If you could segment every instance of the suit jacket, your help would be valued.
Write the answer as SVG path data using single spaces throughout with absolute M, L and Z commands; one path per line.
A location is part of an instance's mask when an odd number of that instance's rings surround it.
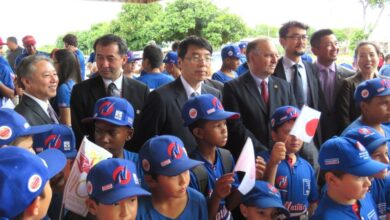
M 71 113 L 72 127 L 76 137 L 77 142 L 77 146 L 79 146 L 84 135 L 89 135 L 92 139 L 93 135 L 93 124 L 84 124 L 80 121 L 85 118 L 93 116 L 93 111 L 96 101 L 99 99 L 107 96 L 103 80 L 101 76 L 96 76 L 98 77 L 91 78 L 75 85 L 72 90 L 70 106 L 71 108 Z M 123 76 L 122 93 L 124 98 L 133 106 L 135 114 L 135 119 L 133 124 L 135 132 L 137 131 L 139 115 L 149 92 L 149 88 L 144 84 L 138 81 Z M 131 141 L 125 145 L 127 149 L 131 146 Z
M 37 102 L 25 94 L 24 96 L 22 96 L 21 102 L 16 106 L 14 110 L 20 114 L 24 116 L 28 123 L 32 126 L 48 124 L 53 124 L 52 120 Z
M 170 134 L 179 137 L 183 142 L 188 153 L 191 153 L 197 145 L 195 139 L 189 129 L 183 125 L 184 123 L 181 116 L 181 112 L 182 108 L 188 99 L 186 92 L 180 78 L 177 78 L 176 80 L 157 89 L 151 92 L 147 99 L 140 118 L 139 130 L 135 135 L 135 147 L 138 149 L 150 138 L 156 135 Z M 201 91 L 202 94 L 212 94 L 221 100 L 221 93 L 217 90 L 205 84 L 202 84 Z
M 222 92 L 224 84 L 216 80 L 211 79 L 207 79 L 203 81 L 205 82 L 204 83 L 209 86 L 218 90 Z
M 241 116 L 240 119 L 228 121 L 229 134 L 227 148 L 231 151 L 235 158 L 237 158 L 248 136 L 251 137 L 255 147 L 255 152 L 271 149 L 270 120 L 271 117 L 276 108 L 286 105 L 291 105 L 295 106 L 296 104 L 291 85 L 285 81 L 270 75 L 268 84 L 269 102 L 268 108 L 265 104 L 262 98 L 257 85 L 251 74 L 245 73 L 237 78 L 225 83 L 223 91 L 223 105 L 227 111 L 240 112 Z
M 333 92 L 335 102 L 332 109 L 328 106 L 325 100 L 325 95 L 321 87 L 319 87 L 319 107 L 321 112 L 321 116 L 320 120 L 321 128 L 322 144 L 327 140 L 335 135 L 339 135 L 341 133 L 336 111 L 336 100 L 340 93 L 341 87 L 342 89 L 343 80 L 355 74 L 356 73 L 343 67 L 338 65 L 336 67 L 336 77 L 334 89 L 334 94 Z M 319 80 L 319 71 L 317 65 L 313 64 L 313 70 Z

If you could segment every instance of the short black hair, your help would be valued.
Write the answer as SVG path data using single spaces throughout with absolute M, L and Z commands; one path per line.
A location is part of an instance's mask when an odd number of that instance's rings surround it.
M 281 28 L 279 30 L 279 38 L 286 38 L 289 30 L 290 28 L 297 27 L 301 29 L 308 30 L 309 28 L 309 26 L 301 22 L 297 21 L 288 21 L 288 22 L 283 24 Z
M 355 49 L 354 54 L 354 56 L 355 60 L 358 56 L 358 51 L 360 47 L 367 45 L 372 45 L 374 47 L 378 57 L 380 56 L 378 55 L 382 52 L 381 51 L 378 45 L 373 42 L 367 41 L 362 41 L 358 43 Z
M 151 68 L 158 68 L 161 66 L 163 59 L 163 54 L 161 50 L 158 46 L 152 45 L 146 45 L 148 46 L 144 47 L 143 53 L 143 57 L 144 61 L 145 59 L 149 60 L 149 62 L 151 66 Z
M 206 39 L 196 36 L 192 35 L 192 36 L 187 37 L 180 42 L 178 50 L 178 57 L 182 58 L 183 60 L 188 50 L 189 46 L 195 46 L 201 48 L 203 48 L 207 50 L 212 54 L 213 50 L 212 46 L 210 44 Z
M 73 34 L 66 34 L 63 38 L 63 42 L 69 45 L 76 47 L 78 46 L 78 43 L 77 36 Z
M 321 29 L 316 31 L 311 35 L 310 41 L 311 47 L 315 47 L 318 48 L 320 45 L 321 39 L 322 37 L 327 36 L 334 34 L 332 30 L 330 29 Z
M 16 37 L 10 36 L 12 37 L 8 37 L 7 40 L 8 41 L 12 42 L 16 44 L 17 44 L 17 40 Z
M 121 55 L 126 55 L 127 57 L 127 47 L 128 49 L 126 42 L 120 37 L 116 35 L 112 34 L 108 34 L 100 37 L 96 40 L 93 46 L 95 53 L 97 45 L 107 46 L 111 44 L 117 44 L 118 46 L 118 53 Z
M 202 119 L 200 119 L 196 121 L 189 125 L 188 126 L 189 129 L 192 134 L 194 132 L 192 131 L 196 128 L 203 128 L 205 123 L 209 120 Z
M 177 51 L 179 47 L 180 41 L 176 40 L 175 40 L 172 45 L 171 47 L 172 51 Z

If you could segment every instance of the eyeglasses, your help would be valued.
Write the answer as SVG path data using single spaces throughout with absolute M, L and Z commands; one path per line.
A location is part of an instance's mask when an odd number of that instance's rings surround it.
M 292 39 L 296 41 L 300 40 L 304 40 L 303 41 L 308 39 L 308 35 L 293 35 L 291 36 L 286 36 L 286 38 L 288 38 Z
M 205 56 L 203 57 L 199 55 L 195 55 L 191 57 L 186 57 L 186 59 L 187 59 L 193 63 L 197 63 L 205 61 L 207 63 L 211 63 L 213 59 L 211 56 Z

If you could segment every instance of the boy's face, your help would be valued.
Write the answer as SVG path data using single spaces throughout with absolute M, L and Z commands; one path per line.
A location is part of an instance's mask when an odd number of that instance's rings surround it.
M 199 134 L 198 138 L 202 139 L 205 142 L 209 143 L 209 144 L 222 147 L 226 145 L 227 140 L 228 136 L 228 132 L 226 124 L 226 120 L 220 120 L 216 121 L 206 121 L 203 126 L 202 128 L 196 128 L 199 129 Z
M 246 219 L 251 220 L 271 220 L 275 219 L 278 213 L 278 212 L 277 208 L 260 208 L 253 206 L 248 206 L 241 204 L 240 206 L 241 212 Z
M 190 181 L 190 177 L 189 170 L 188 170 L 176 176 L 171 176 L 158 175 L 157 178 L 157 183 L 159 190 L 163 193 L 164 193 L 167 198 L 182 198 L 186 196 L 187 195 L 186 191 Z
M 33 147 L 33 137 L 30 135 L 26 136 L 21 136 L 16 138 L 11 144 L 11 145 L 20 147 L 25 149 L 35 154 L 35 150 L 34 152 L 32 145 Z
M 371 154 L 371 158 L 374 160 L 387 164 L 389 164 L 388 148 L 387 143 L 385 143 L 379 147 Z M 375 175 L 374 176 L 374 177 L 384 179 L 387 174 L 388 169 L 386 169 L 381 172 Z
M 123 148 L 126 141 L 130 140 L 133 134 L 132 129 L 126 126 L 118 126 L 104 121 L 96 120 L 95 123 L 95 143 L 100 146 L 104 148 L 113 154 L 114 158 L 123 158 Z
M 280 126 L 274 131 L 273 130 L 271 134 L 274 142 L 284 142 L 286 147 L 287 153 L 287 154 L 294 153 L 298 152 L 301 148 L 303 144 L 303 141 L 299 139 L 295 136 L 293 135 L 289 135 L 290 132 L 295 122 L 295 120 L 291 120 L 286 122 Z
M 95 201 L 89 200 L 90 201 L 89 212 L 96 216 L 97 220 L 104 220 L 108 219 L 113 220 L 118 220 L 123 219 L 130 220 L 134 220 L 136 219 L 138 203 L 137 196 L 132 197 L 126 198 L 114 204 L 110 205 L 106 205 L 101 203 L 97 204 L 96 203 Z
M 52 190 L 50 186 L 50 181 L 47 181 L 47 182 L 44 188 L 43 193 L 44 196 L 41 196 L 40 199 L 39 213 L 37 217 L 37 219 L 42 219 L 46 216 L 49 206 L 51 202 L 52 196 Z
M 332 183 L 332 184 L 328 185 L 337 188 L 338 193 L 343 200 L 344 201 L 349 203 L 359 199 L 362 199 L 368 191 L 371 184 L 369 177 L 361 177 L 355 176 L 351 174 L 345 173 L 342 177 L 338 177 L 334 176 Z
M 390 96 L 376 96 L 378 97 L 374 97 L 368 102 L 362 102 L 361 104 L 362 114 L 364 114 L 364 118 L 368 119 L 369 121 L 377 123 L 390 122 Z
M 240 62 L 239 58 L 229 57 L 227 57 L 225 62 L 226 62 L 228 68 L 232 70 L 236 70 L 240 64 Z

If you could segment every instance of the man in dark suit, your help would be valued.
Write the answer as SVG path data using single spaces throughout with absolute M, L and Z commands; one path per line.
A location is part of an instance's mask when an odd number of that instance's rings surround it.
M 131 103 L 134 108 L 135 114 L 134 130 L 137 132 L 138 122 L 138 118 L 147 96 L 149 92 L 149 88 L 144 84 L 132 79 L 123 76 L 123 64 L 127 62 L 127 46 L 124 40 L 117 36 L 112 34 L 108 34 L 97 39 L 94 44 L 94 48 L 96 55 L 96 62 L 98 70 L 98 76 L 84 81 L 74 86 L 71 95 L 71 115 L 72 127 L 77 139 L 77 147 L 80 144 L 84 135 L 88 135 L 93 139 L 93 129 L 91 124 L 85 124 L 81 123 L 82 119 L 92 116 L 95 103 L 98 99 L 108 96 L 117 96 L 125 98 Z M 132 145 L 131 142 L 126 144 L 126 148 L 130 150 Z
M 351 76 L 356 73 L 335 63 L 339 50 L 337 39 L 331 29 L 322 29 L 313 33 L 311 37 L 310 42 L 313 54 L 317 56 L 317 60 L 313 65 L 313 70 L 320 82 L 319 97 L 319 106 L 321 113 L 321 127 L 322 143 L 335 135 L 339 135 L 341 133 L 336 116 L 335 103 L 341 87 L 343 79 Z
M 25 58 L 20 64 L 17 70 L 19 83 L 24 90 L 24 93 L 20 103 L 15 107 L 15 111 L 24 116 L 30 125 L 38 125 L 58 123 L 58 119 L 54 112 L 53 108 L 50 106 L 49 99 L 56 96 L 56 92 L 58 84 L 58 78 L 57 73 L 50 59 L 44 56 L 38 55 L 32 55 Z
M 278 57 L 278 53 L 275 45 L 268 38 L 259 38 L 249 43 L 247 47 L 247 59 L 249 72 L 231 81 L 225 83 L 223 91 L 223 105 L 226 110 L 241 113 L 241 118 L 228 123 L 229 134 L 227 148 L 231 151 L 235 158 L 238 157 L 245 142 L 248 136 L 251 138 L 254 144 L 256 152 L 271 149 L 270 143 L 271 139 L 270 132 L 270 120 L 274 110 L 278 107 L 286 105 L 296 105 L 293 93 L 292 88 L 287 82 L 271 75 L 275 69 Z
M 169 134 L 177 136 L 183 141 L 188 152 L 191 152 L 196 146 L 195 140 L 188 128 L 184 127 L 181 118 L 181 111 L 183 106 L 190 97 L 202 94 L 209 93 L 221 99 L 221 93 L 217 90 L 203 83 L 207 76 L 211 62 L 212 48 L 210 44 L 205 39 L 195 36 L 191 36 L 186 38 L 180 43 L 178 53 L 178 64 L 181 69 L 181 76 L 174 81 L 159 88 L 150 93 L 143 109 L 140 119 L 139 130 L 135 134 L 135 145 L 139 148 L 143 145 L 146 140 L 156 135 Z

